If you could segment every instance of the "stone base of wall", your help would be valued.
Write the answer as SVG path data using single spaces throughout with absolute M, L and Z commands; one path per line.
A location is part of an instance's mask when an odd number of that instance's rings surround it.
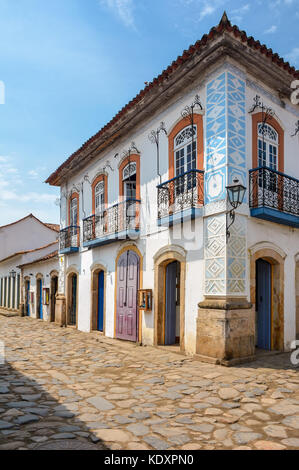
M 199 304 L 197 324 L 196 358 L 205 361 L 229 366 L 244 362 L 255 360 L 255 314 L 251 304 L 242 299 L 215 299 L 207 300 Z
M 66 326 L 66 297 L 63 295 L 59 294 L 56 296 L 55 315 L 55 323 L 61 326 L 61 327 Z
M 20 316 L 19 310 L 15 310 L 6 308 L 4 307 L 0 307 L 0 315 L 8 317 L 13 317 Z

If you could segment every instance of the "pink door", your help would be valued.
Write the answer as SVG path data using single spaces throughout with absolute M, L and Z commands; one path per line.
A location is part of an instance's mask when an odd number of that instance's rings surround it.
M 116 329 L 116 337 L 120 339 L 136 342 L 138 338 L 138 325 L 137 302 L 137 293 L 139 286 L 139 258 L 136 253 L 128 250 L 120 258 L 118 262 L 117 273 L 117 306 Z

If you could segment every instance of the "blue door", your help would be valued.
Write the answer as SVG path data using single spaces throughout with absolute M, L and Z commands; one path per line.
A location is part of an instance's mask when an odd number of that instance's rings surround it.
M 103 332 L 104 324 L 104 271 L 100 271 L 98 275 L 98 324 L 97 328 L 99 332 L 100 331 Z
M 271 264 L 266 261 L 262 260 L 258 260 L 256 266 L 257 290 L 256 294 L 257 312 L 257 344 L 258 348 L 267 350 L 271 350 L 271 288 L 272 290 L 271 281 Z
M 176 342 L 176 290 L 177 268 L 177 264 L 178 263 L 174 262 L 169 264 L 166 268 L 166 276 L 165 309 L 165 345 L 174 345 Z
M 37 281 L 39 282 L 39 318 L 42 319 L 43 319 L 43 313 L 42 296 L 42 280 Z

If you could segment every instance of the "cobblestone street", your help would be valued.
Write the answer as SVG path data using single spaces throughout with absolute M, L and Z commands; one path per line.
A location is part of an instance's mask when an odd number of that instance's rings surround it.
M 299 449 L 299 379 L 298 370 L 291 366 L 289 354 L 261 358 L 257 362 L 232 368 L 227 368 L 201 363 L 193 359 L 156 348 L 142 347 L 105 338 L 96 333 L 88 334 L 71 329 L 62 329 L 57 326 L 28 318 L 6 318 L 0 316 L 0 339 L 6 343 L 6 364 L 0 367 L 0 449 L 70 449 L 81 448 L 138 450 L 143 449 L 171 450 L 222 449 Z

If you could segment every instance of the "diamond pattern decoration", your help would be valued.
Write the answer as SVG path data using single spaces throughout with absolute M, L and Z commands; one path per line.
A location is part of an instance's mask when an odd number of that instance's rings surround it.
M 226 70 L 207 85 L 206 128 L 205 203 L 211 210 L 206 212 L 204 254 L 205 252 L 205 295 L 226 295 L 230 294 L 241 295 L 246 295 L 246 235 L 247 221 L 245 217 L 237 216 L 235 223 L 231 228 L 231 235 L 229 241 L 226 240 L 226 212 L 216 215 L 218 211 L 212 212 L 213 204 L 226 202 L 226 185 L 232 182 L 235 176 L 247 187 L 246 147 L 246 120 L 245 97 L 245 81 L 231 71 L 232 67 Z

